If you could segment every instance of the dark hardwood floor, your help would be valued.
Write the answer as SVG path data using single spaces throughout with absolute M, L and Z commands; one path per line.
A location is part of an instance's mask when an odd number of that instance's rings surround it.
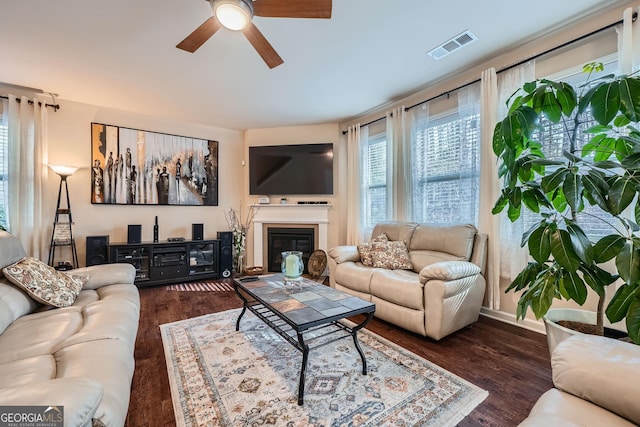
M 465 426 L 515 426 L 524 419 L 539 396 L 552 386 L 550 363 L 545 336 L 480 316 L 480 321 L 437 342 L 406 331 L 375 318 L 367 328 L 465 379 L 489 392 L 489 396 L 458 425 Z M 141 316 L 135 351 L 136 365 L 126 427 L 149 426 L 175 426 L 174 416 L 164 354 L 158 325 L 206 314 L 241 307 L 241 302 L 234 292 L 191 292 L 169 291 L 163 286 L 140 289 L 141 305 Z

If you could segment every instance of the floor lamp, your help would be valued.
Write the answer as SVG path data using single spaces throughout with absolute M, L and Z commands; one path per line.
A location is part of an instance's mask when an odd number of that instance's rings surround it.
M 54 266 L 55 251 L 57 247 L 66 246 L 71 246 L 72 254 L 72 268 L 79 267 L 75 241 L 73 237 L 72 224 L 73 224 L 70 203 L 67 178 L 77 171 L 77 167 L 50 165 L 49 167 L 58 175 L 60 176 L 60 180 L 55 217 L 53 225 L 48 264 Z M 61 199 L 63 183 L 66 195 L 66 208 L 61 208 Z M 60 263 L 59 268 L 63 270 L 67 268 L 66 264 Z M 67 221 L 60 221 L 62 215 L 67 216 Z

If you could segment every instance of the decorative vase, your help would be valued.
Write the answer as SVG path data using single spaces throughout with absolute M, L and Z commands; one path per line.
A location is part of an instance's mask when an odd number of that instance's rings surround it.
M 282 263 L 281 261 L 281 269 L 286 279 L 291 280 L 295 280 L 300 278 L 304 269 L 304 264 L 302 258 L 302 251 L 284 251 L 281 254 Z

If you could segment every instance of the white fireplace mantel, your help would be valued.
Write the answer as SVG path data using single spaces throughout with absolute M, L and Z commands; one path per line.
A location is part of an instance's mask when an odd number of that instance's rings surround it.
M 254 254 L 253 263 L 264 263 L 263 246 L 264 241 L 263 230 L 263 224 L 306 224 L 318 227 L 318 240 L 317 245 L 318 249 L 327 250 L 327 242 L 330 204 L 261 204 L 252 206 L 257 210 L 253 220 L 253 250 Z

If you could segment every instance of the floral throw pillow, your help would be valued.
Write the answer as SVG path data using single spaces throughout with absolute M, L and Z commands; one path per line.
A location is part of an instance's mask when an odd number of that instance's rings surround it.
M 360 244 L 357 246 L 360 258 L 363 265 L 369 267 L 373 267 L 373 261 L 371 255 L 371 243 L 373 242 L 384 242 L 388 241 L 388 237 L 385 233 L 381 233 L 381 234 L 373 239 L 372 238 L 372 242 L 367 242 Z
M 372 242 L 371 247 L 371 254 L 373 267 L 389 269 L 411 269 L 413 268 L 406 245 L 404 241 L 389 241 L 385 242 Z
M 9 281 L 25 291 L 35 300 L 44 304 L 56 307 L 64 307 L 72 305 L 78 296 L 87 278 L 70 275 L 59 271 L 35 258 L 26 257 L 9 266 L 5 267 L 2 271 Z

